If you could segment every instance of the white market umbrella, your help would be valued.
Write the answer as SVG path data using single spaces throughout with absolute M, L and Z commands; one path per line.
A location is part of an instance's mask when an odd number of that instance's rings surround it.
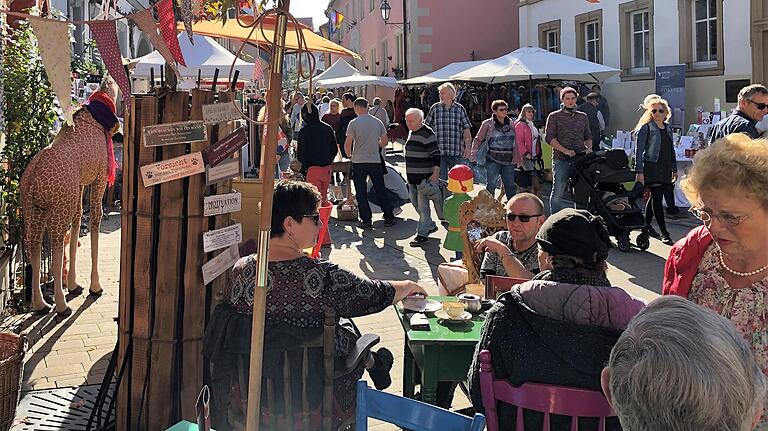
M 395 88 L 399 86 L 397 80 L 393 77 L 369 75 L 352 75 L 352 76 L 314 81 L 313 82 L 315 86 L 327 88 L 352 87 L 371 85 Z
M 487 62 L 487 60 L 479 60 L 477 61 L 468 61 L 451 63 L 431 73 L 418 77 L 411 78 L 398 81 L 399 84 L 404 85 L 431 84 L 450 81 L 452 76 L 463 72 L 474 67 Z
M 184 32 L 178 34 L 179 43 L 187 66 L 178 66 L 179 71 L 183 78 L 190 78 L 197 79 L 199 70 L 201 78 L 208 79 L 215 77 L 215 69 L 219 68 L 219 77 L 227 77 L 234 60 L 236 69 L 240 72 L 240 80 L 249 80 L 253 74 L 254 64 L 238 58 L 232 53 L 219 44 L 210 37 L 194 34 L 194 46 Z M 132 72 L 132 77 L 150 77 L 150 69 L 154 68 L 154 76 L 159 77 L 161 68 L 166 64 L 165 60 L 159 52 L 155 50 L 151 53 L 136 59 L 137 63 Z
M 313 78 L 313 83 L 316 87 L 319 80 L 325 80 L 360 75 L 360 71 L 343 59 L 339 58 L 327 69 Z M 309 86 L 309 81 L 305 81 L 300 84 L 300 86 L 305 88 Z
M 587 82 L 601 82 L 610 77 L 618 74 L 620 70 L 599 64 L 533 47 L 519 48 L 512 52 L 452 76 L 450 80 L 475 81 L 490 83 L 496 83 L 536 79 L 569 80 Z

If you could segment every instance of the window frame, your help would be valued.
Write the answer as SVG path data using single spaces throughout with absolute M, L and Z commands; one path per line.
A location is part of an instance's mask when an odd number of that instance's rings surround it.
M 645 80 L 650 80 L 655 79 L 654 18 L 654 4 L 653 0 L 634 0 L 623 3 L 619 5 L 620 51 L 620 60 L 621 72 L 620 77 L 622 81 Z M 632 18 L 635 13 L 648 12 L 648 43 L 649 47 L 648 54 L 648 64 L 647 68 L 634 68 L 634 56 L 633 38 L 634 32 Z
M 557 33 L 556 34 L 557 40 L 557 48 L 556 53 L 561 53 L 562 49 L 561 19 L 551 21 L 542 23 L 538 25 L 539 41 L 539 47 L 546 50 L 549 50 L 548 39 L 548 35 L 553 32 Z
M 596 24 L 597 35 L 596 39 L 591 39 L 597 42 L 596 47 L 596 56 L 595 63 L 603 64 L 604 58 L 604 50 L 603 43 L 604 39 L 603 24 L 603 9 L 598 9 L 584 14 L 576 15 L 575 19 L 576 39 L 576 57 L 590 61 L 587 57 L 587 35 L 586 31 L 589 24 Z
M 395 44 L 396 56 L 395 54 L 396 62 L 396 69 L 403 69 L 404 58 L 403 47 L 404 40 L 404 36 L 402 32 L 400 32 L 395 34 Z
M 381 41 L 382 59 L 381 61 L 382 65 L 384 74 L 389 74 L 389 61 L 387 57 L 388 51 L 388 41 L 385 39 Z M 376 74 L 379 75 L 381 74 Z
M 679 62 L 686 65 L 686 77 L 716 76 L 724 74 L 724 58 L 726 54 L 724 49 L 723 28 L 723 0 L 715 0 L 716 6 L 716 30 L 717 34 L 716 41 L 717 60 L 710 62 L 696 62 L 696 56 L 694 10 L 695 10 L 694 3 L 697 0 L 678 0 L 678 10 L 680 35 L 679 58 Z

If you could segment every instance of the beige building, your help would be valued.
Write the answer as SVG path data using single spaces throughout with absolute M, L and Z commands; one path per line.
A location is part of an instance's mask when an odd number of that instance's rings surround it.
M 603 0 L 596 4 L 583 0 L 521 0 L 519 4 L 520 31 L 520 46 L 536 46 L 618 68 L 622 74 L 605 81 L 602 92 L 609 100 L 611 111 L 610 131 L 633 128 L 639 115 L 637 108 L 646 94 L 655 93 L 656 67 L 681 64 L 686 66 L 685 111 L 685 125 L 696 119 L 695 107 L 712 110 L 715 98 L 720 99 L 722 111 L 735 107 L 735 93 L 747 82 L 765 82 L 768 77 L 768 62 L 765 52 L 768 47 L 768 0 Z

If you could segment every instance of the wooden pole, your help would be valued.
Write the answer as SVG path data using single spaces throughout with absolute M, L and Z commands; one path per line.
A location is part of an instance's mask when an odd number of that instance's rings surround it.
M 271 228 L 271 216 L 273 200 L 274 177 L 276 160 L 277 133 L 279 126 L 278 115 L 282 115 L 281 98 L 283 59 L 287 27 L 287 18 L 285 14 L 278 13 L 275 31 L 274 49 L 271 60 L 269 87 L 268 88 L 266 136 L 262 157 L 263 163 L 260 169 L 263 183 L 263 189 L 260 216 L 259 234 L 257 238 L 257 268 L 253 306 L 253 312 L 246 423 L 246 431 L 258 431 L 260 418 L 261 378 L 262 373 L 264 326 L 266 303 L 266 289 L 268 257 L 268 246 Z M 278 0 L 278 9 L 288 12 L 290 0 Z

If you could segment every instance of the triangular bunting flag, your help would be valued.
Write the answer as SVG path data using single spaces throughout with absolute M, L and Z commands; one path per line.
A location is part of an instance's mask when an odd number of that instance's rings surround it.
M 69 125 L 73 125 L 73 114 L 71 92 L 72 85 L 70 68 L 71 64 L 70 49 L 61 49 L 62 41 L 69 41 L 69 23 L 62 21 L 46 20 L 30 16 L 29 21 L 37 38 L 41 56 L 48 78 L 59 101 L 64 114 L 65 120 Z
M 176 21 L 174 13 L 173 4 L 172 0 L 162 0 L 156 4 L 158 10 L 159 22 L 159 27 L 160 33 L 164 39 L 174 59 L 181 65 L 186 66 L 179 44 L 176 31 Z
M 265 79 L 264 73 L 262 67 L 263 67 L 263 63 L 258 53 L 254 62 L 253 79 L 257 84 L 261 84 L 261 81 Z
M 99 52 L 110 74 L 118 85 L 122 93 L 122 99 L 127 108 L 130 102 L 131 89 L 127 74 L 123 65 L 116 32 L 116 21 L 112 20 L 103 20 L 90 23 L 90 28 L 96 41 Z
M 168 64 L 170 64 L 176 75 L 179 82 L 182 80 L 181 76 L 176 65 L 176 61 L 164 39 L 159 35 L 157 23 L 153 17 L 151 9 L 145 9 L 129 16 L 130 18 L 150 40 L 151 43 L 156 50 L 161 54 Z
M 192 0 L 180 0 L 180 9 L 182 18 L 187 35 L 193 46 L 194 44 L 192 28 L 193 19 Z

